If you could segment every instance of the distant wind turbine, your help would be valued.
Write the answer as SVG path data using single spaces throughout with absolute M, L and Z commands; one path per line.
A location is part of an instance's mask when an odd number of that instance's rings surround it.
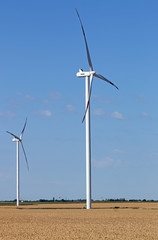
M 94 76 L 107 82 L 112 85 L 118 89 L 118 87 L 113 83 L 101 75 L 96 73 L 93 69 L 92 62 L 91 60 L 87 42 L 85 33 L 80 16 L 76 8 L 76 12 L 78 16 L 81 26 L 83 34 L 86 47 L 87 57 L 89 65 L 90 70 L 86 72 L 84 72 L 81 68 L 77 74 L 77 77 L 85 77 L 85 113 L 83 117 L 82 122 L 83 124 L 85 117 L 86 119 L 86 201 L 87 209 L 90 209 L 91 207 L 91 145 L 90 126 L 90 101 L 92 88 L 93 78 Z
M 29 170 L 28 162 L 26 154 L 24 148 L 22 141 L 23 134 L 26 126 L 27 121 L 27 117 L 24 125 L 24 126 L 20 135 L 20 137 L 18 137 L 12 133 L 8 131 L 6 131 L 6 132 L 14 137 L 12 140 L 12 141 L 17 142 L 17 206 L 19 206 L 19 196 L 20 196 L 19 194 L 20 192 L 19 181 L 20 183 L 19 178 L 19 142 L 20 142 L 25 158 L 28 170 Z

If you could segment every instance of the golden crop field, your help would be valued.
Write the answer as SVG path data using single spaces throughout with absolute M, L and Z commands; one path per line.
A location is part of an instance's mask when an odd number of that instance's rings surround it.
M 110 240 L 158 240 L 158 203 L 129 203 L 131 202 L 119 203 L 93 203 L 91 210 L 82 209 L 83 204 L 47 204 L 27 205 L 23 205 L 18 209 L 14 206 L 0 206 L 0 240 L 27 240 L 31 239 L 33 240 L 40 239 L 38 240 L 63 239 L 67 240 L 70 239 L 83 239 L 85 240 L 90 239 L 95 240 L 99 239 Z

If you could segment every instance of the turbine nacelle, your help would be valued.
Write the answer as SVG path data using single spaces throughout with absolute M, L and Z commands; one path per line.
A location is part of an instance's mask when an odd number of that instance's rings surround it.
M 19 139 L 15 138 L 13 138 L 12 141 L 15 142 L 19 142 Z
M 79 72 L 75 75 L 78 77 L 90 77 L 90 76 L 95 74 L 95 71 L 89 71 L 85 72 L 81 69 L 79 69 Z

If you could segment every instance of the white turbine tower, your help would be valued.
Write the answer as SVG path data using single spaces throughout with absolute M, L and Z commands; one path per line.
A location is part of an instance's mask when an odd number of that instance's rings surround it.
M 85 77 L 85 113 L 82 122 L 82 124 L 86 116 L 86 203 L 87 209 L 90 209 L 91 207 L 91 144 L 90 125 L 90 101 L 91 93 L 92 89 L 93 77 L 94 76 L 107 82 L 112 85 L 118 89 L 118 87 L 110 81 L 101 75 L 96 73 L 93 69 L 87 42 L 85 33 L 80 16 L 77 10 L 76 8 L 76 11 L 80 22 L 83 34 L 86 47 L 87 57 L 89 65 L 90 70 L 85 72 L 81 68 L 77 74 L 77 77 Z
M 24 148 L 22 141 L 22 137 L 26 126 L 27 120 L 28 119 L 26 119 L 23 129 L 20 135 L 20 137 L 18 137 L 12 133 L 8 131 L 6 132 L 8 133 L 14 137 L 12 140 L 13 141 L 17 143 L 17 206 L 19 206 L 20 190 L 19 181 L 20 183 L 19 178 L 19 142 L 20 142 L 25 158 L 28 170 L 29 170 L 29 168 L 26 154 Z

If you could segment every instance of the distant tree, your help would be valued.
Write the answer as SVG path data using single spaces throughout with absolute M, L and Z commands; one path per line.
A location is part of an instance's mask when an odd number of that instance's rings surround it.
M 46 202 L 48 200 L 43 199 L 38 200 L 41 202 Z

